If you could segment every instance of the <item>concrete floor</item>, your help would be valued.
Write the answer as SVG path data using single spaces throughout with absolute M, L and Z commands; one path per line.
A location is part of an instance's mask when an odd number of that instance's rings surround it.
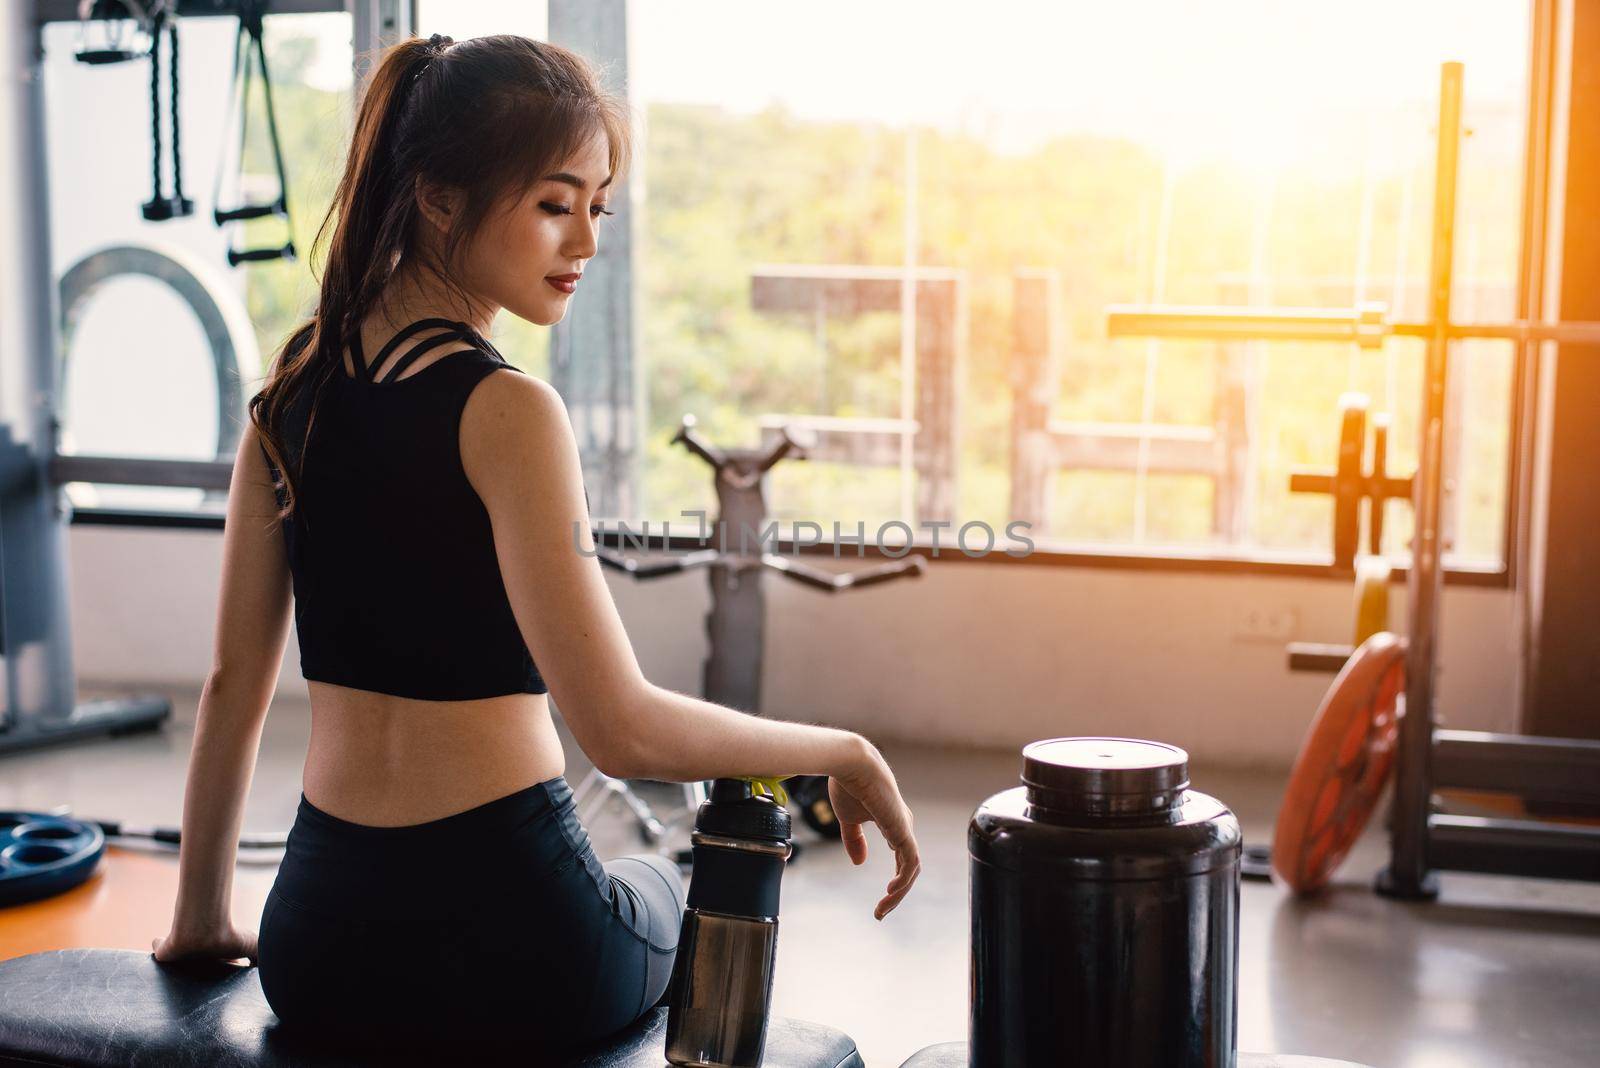
M 1247 881 L 1242 888 L 1240 1049 L 1320 1055 L 1389 1068 L 1589 1068 L 1600 1063 L 1600 886 L 1446 875 L 1438 903 L 1409 906 L 1377 897 L 1367 889 L 1385 854 L 1382 838 L 1370 832 L 1344 867 L 1332 892 L 1311 903 L 1297 903 L 1275 886 Z M 966 820 L 985 796 L 1015 784 L 1021 761 L 1016 753 L 966 752 L 888 745 L 884 748 L 915 814 L 925 870 L 909 898 L 881 924 L 870 912 L 893 867 L 879 839 L 866 866 L 853 868 L 837 846 L 819 843 L 803 852 L 786 874 L 774 1012 L 827 1023 L 853 1035 L 868 1065 L 894 1067 L 922 1046 L 965 1036 L 968 980 Z M 0 757 L 0 809 L 51 809 L 67 804 L 76 815 L 141 824 L 177 824 L 197 695 L 174 693 L 174 720 L 158 733 Z M 246 831 L 286 831 L 294 817 L 309 729 L 309 708 L 287 699 L 273 706 L 246 810 Z M 1269 838 L 1281 776 L 1195 769 L 1194 786 L 1223 799 L 1237 812 L 1250 842 Z M 253 927 L 280 854 L 242 859 L 235 881 L 239 923 Z M 598 852 L 605 857 L 642 849 L 616 804 L 589 825 Z M 576 788 L 588 768 L 580 750 L 567 738 L 568 778 Z M 647 795 L 670 802 L 675 790 L 647 783 Z

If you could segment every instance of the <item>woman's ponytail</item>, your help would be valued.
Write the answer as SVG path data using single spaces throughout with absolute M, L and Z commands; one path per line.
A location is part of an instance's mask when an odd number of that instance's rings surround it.
M 344 348 L 380 300 L 397 270 L 408 263 L 443 273 L 449 264 L 418 264 L 416 186 L 425 179 L 463 192 L 465 205 L 446 242 L 446 260 L 473 234 L 500 196 L 521 191 L 574 153 L 597 131 L 608 138 L 613 176 L 625 170 L 631 148 L 627 105 L 604 90 L 589 62 L 566 48 L 504 34 L 456 42 L 436 34 L 430 39 L 412 38 L 385 50 L 371 74 L 357 112 L 346 164 L 314 244 L 327 249 L 316 310 L 280 348 L 261 391 L 248 405 L 274 476 L 282 520 L 292 514 L 322 385 L 340 369 Z M 303 423 L 287 415 L 309 392 L 311 408 Z M 293 426 L 299 440 L 291 463 L 285 427 Z

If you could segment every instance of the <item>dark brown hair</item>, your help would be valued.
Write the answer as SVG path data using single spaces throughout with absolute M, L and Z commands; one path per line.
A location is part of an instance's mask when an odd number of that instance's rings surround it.
M 456 42 L 437 36 L 428 40 L 413 38 L 385 50 L 373 71 L 360 104 L 344 170 L 314 245 L 327 250 L 316 311 L 288 337 L 276 354 L 261 390 L 247 406 L 277 478 L 278 519 L 290 517 L 322 385 L 339 369 L 344 349 L 401 265 L 412 263 L 448 278 L 448 265 L 503 197 L 519 195 L 602 132 L 608 140 L 611 174 L 620 179 L 632 151 L 627 104 L 605 90 L 588 61 L 566 48 L 514 35 L 485 36 Z M 452 225 L 441 263 L 423 263 L 417 236 L 416 190 L 419 180 L 460 191 L 461 215 Z M 295 464 L 289 464 L 287 413 L 308 394 L 311 402 Z

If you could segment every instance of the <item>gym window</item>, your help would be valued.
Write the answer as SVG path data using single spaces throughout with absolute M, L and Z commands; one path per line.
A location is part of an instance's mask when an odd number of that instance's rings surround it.
M 1028 276 L 1047 278 L 1057 375 L 1047 414 L 1062 457 L 1043 471 L 1037 561 L 1317 570 L 1331 558 L 1332 500 L 1288 491 L 1291 471 L 1333 468 L 1338 450 L 1340 394 L 1357 389 L 1393 418 L 1390 471 L 1408 475 L 1415 465 L 1422 343 L 1398 338 L 1373 351 L 1340 344 L 1108 339 L 1105 308 L 1128 303 L 1342 307 L 1382 300 L 1392 320 L 1425 319 L 1440 63 L 1465 63 L 1466 107 L 1456 244 L 1455 318 L 1490 322 L 1515 318 L 1526 136 L 1530 13 L 1524 4 L 1490 5 L 1463 19 L 1452 2 L 1404 5 L 1139 4 L 1134 6 L 1003 4 L 975 23 L 968 4 L 919 4 L 916 44 L 899 37 L 900 8 L 850 5 L 848 35 L 823 7 L 703 4 L 633 7 L 628 74 L 645 131 L 634 195 L 639 378 L 646 396 L 631 521 L 675 519 L 683 508 L 716 509 L 703 464 L 667 443 L 682 412 L 693 412 L 710 441 L 752 447 L 784 417 L 823 417 L 866 438 L 890 421 L 915 419 L 919 382 L 905 389 L 908 368 L 956 376 L 950 521 L 984 520 L 998 531 L 1022 509 L 1012 453 L 1016 390 L 1031 371 L 1017 359 L 1019 295 Z M 1501 575 L 1508 557 L 1510 446 L 1517 363 L 1511 342 L 1467 342 L 1454 347 L 1447 559 L 1458 577 Z M 921 449 L 941 447 L 921 434 L 912 450 L 858 449 L 884 462 L 783 461 L 768 474 L 773 517 L 847 526 L 918 519 Z M 954 308 L 919 307 L 916 339 L 908 343 L 901 304 L 870 289 L 914 261 L 918 270 L 958 280 Z M 1385 550 L 1403 561 L 1410 536 L 1410 504 L 1389 504 Z M 950 360 L 918 360 L 929 331 L 955 330 Z M 1224 43 L 1221 51 L 1194 52 L 1199 39 Z
M 1359 389 L 1392 418 L 1391 471 L 1414 466 L 1421 343 L 1391 339 L 1379 350 L 1314 343 L 1108 339 L 1106 307 L 1147 302 L 1335 307 L 1383 300 L 1392 319 L 1424 318 L 1439 63 L 1459 59 L 1467 72 L 1454 299 L 1458 318 L 1488 321 L 1515 317 L 1527 148 L 1529 9 L 1492 4 L 1464 19 L 1449 0 L 1334 8 L 1239 4 L 1043 5 L 1008 2 L 977 23 L 967 3 L 919 4 L 916 47 L 904 43 L 893 5 L 630 5 L 625 69 L 640 137 L 628 191 L 633 306 L 627 327 L 573 311 L 555 334 L 502 318 L 498 342 L 513 362 L 562 386 L 578 424 L 593 515 L 602 528 L 693 530 L 681 512 L 717 506 L 703 464 L 668 442 L 686 412 L 717 445 L 752 448 L 786 420 L 823 431 L 811 460 L 784 460 L 768 474 L 771 517 L 873 532 L 887 522 L 1033 522 L 1034 563 L 1329 573 L 1332 501 L 1287 490 L 1290 472 L 1334 466 L 1340 394 Z M 149 182 L 145 67 L 87 69 L 72 61 L 76 24 L 46 26 L 53 249 L 58 272 L 104 239 L 177 244 L 215 265 L 246 309 L 261 362 L 313 299 L 307 251 L 334 183 L 351 105 L 348 15 L 271 15 L 265 32 L 292 187 L 296 263 L 223 267 L 223 239 L 207 217 L 151 225 L 137 216 Z M 64 401 L 65 451 L 203 457 L 215 434 L 214 404 L 187 393 L 193 316 L 131 280 L 110 286 L 78 330 Z M 1512 442 L 1520 363 L 1509 341 L 1456 343 L 1446 513 L 1452 579 L 1503 582 L 1515 527 Z M 233 20 L 183 21 L 184 143 L 189 185 L 204 207 L 219 154 Z M 553 5 L 420 2 L 418 33 L 524 32 L 567 42 Z M 1055 364 L 1045 415 L 1060 454 L 1021 473 L 1012 453 L 1019 392 L 1038 379 L 1018 334 L 1045 323 Z M 220 512 L 220 496 L 203 490 L 71 485 L 74 503 Z M 135 419 L 111 419 L 133 368 L 152 368 L 164 386 Z M 1410 506 L 1390 504 L 1384 548 L 1404 560 Z M 75 120 L 91 107 L 126 107 L 126 122 L 88 127 Z M 133 308 L 162 327 L 132 337 L 116 329 Z M 1221 52 L 1194 53 L 1193 39 L 1226 42 Z M 259 142 L 245 174 L 267 171 Z M 1031 284 L 1038 314 L 1022 323 Z M 80 425 L 108 438 L 76 442 Z

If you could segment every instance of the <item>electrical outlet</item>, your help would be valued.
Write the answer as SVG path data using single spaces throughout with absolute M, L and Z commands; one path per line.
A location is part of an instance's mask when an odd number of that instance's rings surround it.
M 1275 609 L 1256 606 L 1249 606 L 1240 610 L 1234 629 L 1235 638 L 1241 641 L 1282 643 L 1290 641 L 1295 634 L 1297 623 L 1297 612 L 1292 608 L 1281 608 Z

